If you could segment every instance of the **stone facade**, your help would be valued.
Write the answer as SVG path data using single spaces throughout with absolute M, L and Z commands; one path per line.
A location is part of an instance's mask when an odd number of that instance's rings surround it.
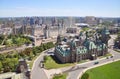
M 82 60 L 89 59 L 93 59 L 91 60 L 97 59 L 98 56 L 103 56 L 107 54 L 108 52 L 107 43 L 109 39 L 109 32 L 105 27 L 102 32 L 103 33 L 97 34 L 99 33 L 94 33 L 93 32 L 92 37 L 89 32 L 83 33 L 82 32 L 77 36 L 71 37 L 73 38 L 69 37 L 62 37 L 59 35 L 57 39 L 57 46 L 55 48 L 55 56 L 63 63 L 69 63 L 78 62 Z

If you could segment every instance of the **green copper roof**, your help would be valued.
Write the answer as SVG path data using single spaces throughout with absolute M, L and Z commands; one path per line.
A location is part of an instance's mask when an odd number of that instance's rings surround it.
M 103 43 L 99 45 L 98 44 L 97 49 L 98 51 L 102 50 L 106 48 L 106 44 Z
M 103 49 L 105 49 L 107 47 L 106 44 L 103 43 L 102 46 L 103 44 Z
M 87 48 L 85 47 L 80 48 L 82 47 L 78 47 L 76 53 L 77 54 L 82 54 L 87 53 Z
M 68 56 L 70 53 L 70 49 L 65 49 L 59 46 L 58 46 L 55 48 L 58 52 L 59 53 L 63 56 Z
M 83 36 L 83 34 L 84 33 L 80 32 L 79 36 Z
M 76 47 L 76 43 L 75 40 L 72 40 L 71 42 L 71 46 L 74 47 Z
M 88 39 L 86 39 L 85 43 L 84 41 L 84 46 L 89 50 L 96 48 L 97 48 L 94 42 L 93 42 Z
M 94 42 L 91 41 L 89 45 L 89 49 L 92 49 L 97 48 Z
M 110 34 L 109 30 L 105 27 L 102 32 L 102 34 Z
M 100 46 L 97 46 L 97 50 L 100 51 L 102 50 L 102 45 L 98 45 Z

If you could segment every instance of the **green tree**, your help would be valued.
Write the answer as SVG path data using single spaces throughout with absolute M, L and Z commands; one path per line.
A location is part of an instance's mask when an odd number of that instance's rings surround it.
M 4 70 L 4 72 L 10 72 L 11 71 L 10 66 L 11 68 L 10 64 L 11 66 L 10 60 L 11 59 L 7 58 L 3 61 L 2 62 Z
M 3 61 L 5 59 L 5 55 L 1 54 L 0 55 L 0 61 Z
M 15 70 L 18 64 L 18 58 L 12 58 L 11 62 L 12 64 L 12 71 L 16 71 Z
M 84 73 L 81 79 L 89 79 L 89 74 L 88 73 Z
M 15 71 L 16 67 L 18 63 L 18 58 L 7 58 L 3 61 L 2 62 L 4 70 L 4 72 L 8 72 Z
M 0 60 L 0 74 L 3 68 L 3 66 Z

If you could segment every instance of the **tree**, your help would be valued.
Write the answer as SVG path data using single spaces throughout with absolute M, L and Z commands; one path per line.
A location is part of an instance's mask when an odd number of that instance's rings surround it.
M 89 74 L 88 73 L 84 73 L 81 79 L 89 79 Z
M 4 35 L 0 35 L 0 44 L 1 44 L 4 38 Z
M 3 68 L 3 66 L 0 60 L 0 74 Z
M 6 58 L 3 62 L 2 60 L 3 68 L 4 68 L 4 72 L 10 72 L 11 71 L 10 67 L 12 66 L 9 65 L 12 65 L 8 63 L 10 63 L 10 59 L 8 58 Z
M 30 56 L 30 54 L 32 51 L 32 49 L 30 48 L 26 48 L 23 52 L 25 55 Z
M 15 70 L 18 64 L 18 58 L 12 58 L 11 62 L 13 65 L 12 71 L 16 71 Z
M 3 69 L 4 67 L 4 72 L 8 72 L 15 71 L 16 67 L 18 63 L 18 58 L 6 58 L 3 62 L 2 60 Z
M 0 61 L 3 61 L 5 59 L 5 55 L 1 54 L 0 55 Z

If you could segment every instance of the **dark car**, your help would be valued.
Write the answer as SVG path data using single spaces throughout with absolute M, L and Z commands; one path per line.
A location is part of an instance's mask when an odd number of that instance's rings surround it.
M 98 62 L 94 62 L 94 64 L 98 64 L 100 62 L 96 61 Z
M 113 58 L 113 56 L 110 57 Z

